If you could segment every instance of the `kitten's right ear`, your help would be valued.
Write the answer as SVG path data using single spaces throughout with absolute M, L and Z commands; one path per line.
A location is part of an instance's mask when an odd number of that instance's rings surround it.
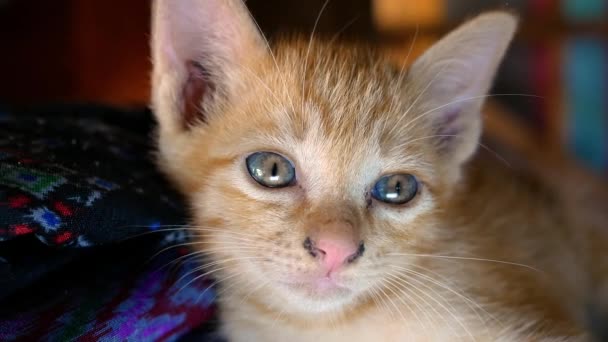
M 420 106 L 425 120 L 430 123 L 434 137 L 433 142 L 451 166 L 459 166 L 473 155 L 478 145 L 482 124 L 481 109 L 483 100 L 491 85 L 500 63 L 517 28 L 517 17 L 505 12 L 490 12 L 478 16 L 448 34 L 423 54 L 412 66 L 408 75 L 416 101 L 421 96 Z
M 153 68 L 152 91 L 152 105 L 162 133 L 179 133 L 186 130 L 196 123 L 204 121 L 210 109 L 220 97 L 230 97 L 239 81 L 239 77 L 252 61 L 266 52 L 264 41 L 242 0 L 153 0 L 152 35 L 152 54 Z

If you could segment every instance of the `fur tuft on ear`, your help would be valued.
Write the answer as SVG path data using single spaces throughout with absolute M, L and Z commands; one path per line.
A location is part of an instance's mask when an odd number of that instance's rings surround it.
M 239 73 L 260 54 L 266 53 L 264 41 L 242 0 L 154 0 L 153 5 L 152 32 L 152 56 L 153 66 L 152 89 L 152 106 L 159 122 L 161 133 L 179 133 L 201 121 L 205 121 L 205 116 L 218 97 L 231 95 L 238 81 Z
M 477 17 L 458 28 L 439 41 L 414 62 L 409 73 L 409 82 L 414 88 L 414 96 L 420 96 L 420 106 L 436 137 L 434 141 L 440 151 L 453 163 L 459 165 L 468 159 L 476 150 L 481 133 L 482 121 L 480 112 L 484 97 L 491 85 L 499 65 L 516 30 L 517 18 L 505 12 L 490 12 Z

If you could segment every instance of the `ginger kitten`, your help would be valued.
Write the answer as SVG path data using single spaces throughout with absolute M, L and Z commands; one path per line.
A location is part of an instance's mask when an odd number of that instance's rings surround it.
M 406 73 L 395 72 L 382 55 L 371 48 L 295 38 L 268 45 L 240 0 L 155 0 L 153 11 L 153 107 L 159 123 L 158 140 L 160 165 L 191 202 L 196 248 L 211 259 L 203 270 L 219 280 L 219 299 L 224 333 L 232 341 L 584 341 L 591 339 L 590 329 L 605 312 L 607 282 L 606 215 L 582 207 L 586 195 L 578 191 L 559 191 L 522 177 L 493 157 L 487 157 L 477 148 L 482 126 L 480 108 L 499 64 L 516 29 L 516 18 L 501 12 L 483 14 L 450 33 L 419 58 Z

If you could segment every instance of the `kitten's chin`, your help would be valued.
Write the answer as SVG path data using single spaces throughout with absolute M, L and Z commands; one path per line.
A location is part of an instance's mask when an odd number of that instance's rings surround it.
M 339 310 L 352 301 L 355 296 L 354 290 L 330 278 L 325 277 L 302 282 L 282 282 L 281 286 L 286 293 L 288 298 L 292 301 L 304 311 L 313 313 L 324 312 Z
M 312 280 L 308 282 L 286 283 L 284 284 L 291 290 L 303 294 L 308 297 L 313 298 L 325 299 L 335 297 L 343 297 L 351 294 L 352 290 L 344 286 L 329 278 L 328 277 Z

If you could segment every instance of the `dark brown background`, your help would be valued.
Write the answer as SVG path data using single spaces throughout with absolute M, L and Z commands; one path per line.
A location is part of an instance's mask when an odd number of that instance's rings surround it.
M 6 3 L 0 2 L 0 41 L 2 45 L 0 56 L 0 103 L 17 104 L 26 104 L 62 101 L 90 101 L 124 105 L 146 103 L 149 91 L 148 75 L 150 67 L 148 47 L 150 0 L 56 0 L 50 1 L 10 0 Z M 275 0 L 249 0 L 247 3 L 265 33 L 270 34 L 278 30 L 310 31 L 324 0 L 295 1 Z M 368 0 L 332 0 L 320 20 L 318 30 L 325 33 L 338 31 L 354 19 L 357 19 L 344 30 L 346 35 L 369 36 L 373 35 Z

